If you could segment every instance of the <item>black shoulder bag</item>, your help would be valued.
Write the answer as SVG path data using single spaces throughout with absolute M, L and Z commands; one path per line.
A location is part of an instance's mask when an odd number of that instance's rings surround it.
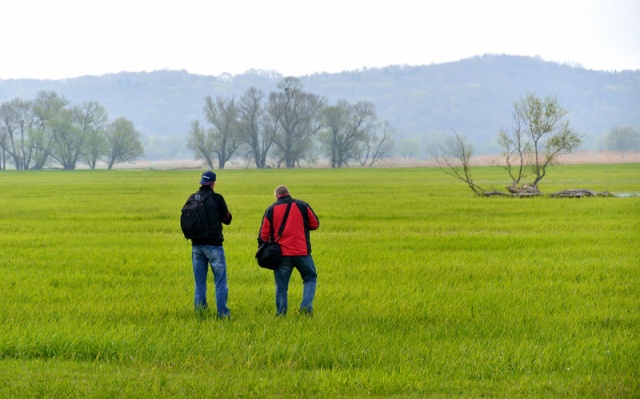
M 276 240 L 282 235 L 293 201 L 289 202 L 279 229 L 277 236 L 273 238 L 273 241 L 266 241 L 261 244 L 256 253 L 255 257 L 259 266 L 266 269 L 274 270 L 278 268 L 282 257 L 281 249 L 279 244 Z

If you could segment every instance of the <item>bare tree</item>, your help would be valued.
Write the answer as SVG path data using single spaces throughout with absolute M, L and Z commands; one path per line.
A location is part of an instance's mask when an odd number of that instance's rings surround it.
M 204 111 L 207 121 L 213 126 L 208 132 L 211 138 L 211 150 L 218 156 L 218 168 L 223 170 L 226 164 L 236 152 L 243 142 L 238 117 L 238 110 L 234 99 L 225 99 L 218 97 L 215 102 L 210 96 L 206 96 Z
M 75 169 L 78 161 L 84 158 L 88 158 L 91 169 L 95 168 L 97 157 L 101 154 L 96 154 L 99 148 L 104 152 L 105 147 L 102 145 L 105 125 L 107 121 L 107 114 L 105 108 L 93 100 L 70 108 L 61 109 L 50 122 L 53 140 L 50 155 L 61 164 L 64 169 L 70 170 Z
M 4 155 L 3 162 L 5 162 L 8 155 L 13 161 L 16 170 L 25 170 L 29 168 L 31 161 L 33 150 L 31 139 L 32 126 L 34 122 L 34 116 L 31 102 L 17 98 L 9 102 L 3 103 L 0 107 L 0 135 L 2 138 L 2 147 Z
M 331 164 L 332 168 L 339 168 L 344 165 L 348 165 L 349 161 L 356 158 L 360 147 L 378 126 L 376 112 L 373 103 L 366 101 L 359 102 L 354 105 L 350 105 L 347 101 L 342 100 L 338 102 L 336 106 L 328 106 L 323 109 L 324 124 L 328 127 L 328 133 L 323 140 L 326 151 L 331 159 Z
M 59 111 L 49 123 L 51 131 L 52 144 L 49 153 L 50 157 L 54 159 L 62 165 L 63 169 L 68 170 L 76 169 L 75 168 L 78 157 L 82 154 L 83 148 L 84 138 L 78 126 L 73 124 L 73 116 L 71 110 L 64 108 Z
M 338 163 L 339 141 L 339 137 L 345 135 L 346 126 L 350 107 L 347 101 L 343 100 L 338 102 L 336 106 L 325 106 L 322 112 L 323 122 L 328 130 L 327 134 L 322 133 L 321 140 L 325 151 L 330 157 L 331 167 L 336 168 L 342 165 Z
M 369 132 L 365 135 L 365 139 L 361 144 L 357 157 L 358 161 L 362 166 L 366 165 L 370 167 L 377 162 L 389 154 L 393 147 L 394 130 L 390 124 L 386 120 L 380 124 L 378 124 L 376 129 Z
M 194 152 L 195 158 L 206 162 L 210 169 L 214 169 L 214 154 L 212 142 L 210 137 L 200 124 L 200 121 L 193 121 L 188 136 L 189 137 L 187 147 Z
M 101 105 L 95 101 L 90 101 L 77 106 L 72 107 L 72 113 L 74 122 L 78 127 L 80 134 L 83 138 L 82 154 L 79 155 L 84 158 L 91 169 L 95 169 L 97 161 L 100 157 L 106 153 L 105 131 L 108 120 L 108 115 L 106 109 Z
M 64 117 L 60 115 L 69 103 L 65 98 L 52 91 L 41 91 L 34 102 L 32 108 L 35 115 L 35 120 L 33 126 L 30 130 L 31 144 L 33 148 L 34 169 L 43 169 L 48 161 L 55 143 L 55 138 L 53 128 L 56 121 Z
M 640 127 L 626 126 L 611 128 L 611 130 L 605 135 L 605 143 L 606 149 L 614 151 L 636 151 L 640 150 Z
M 92 131 L 87 138 L 86 145 L 86 152 L 84 155 L 84 159 L 87 164 L 92 170 L 96 169 L 97 163 L 100 158 L 107 154 L 108 150 L 106 139 L 105 137 L 106 133 L 106 126 L 103 130 L 99 131 Z
M 279 92 L 270 93 L 267 110 L 277 129 L 274 141 L 277 147 L 278 155 L 288 168 L 292 168 L 306 157 L 310 156 L 314 136 L 322 128 L 320 114 L 326 100 L 316 95 L 302 91 L 302 85 L 298 79 L 293 77 L 286 77 L 278 85 Z
M 470 160 L 473 153 L 472 146 L 462 137 L 455 131 L 454 136 L 446 139 L 440 150 L 440 154 L 437 158 L 437 161 L 444 173 L 452 176 L 466 183 L 471 190 L 478 195 L 483 195 L 486 191 L 474 182 L 472 176 L 470 168 Z
M 572 152 L 580 145 L 581 139 L 569 126 L 569 122 L 566 118 L 567 112 L 559 106 L 556 98 L 548 97 L 542 100 L 530 94 L 514 104 L 512 132 L 508 132 L 503 129 L 499 130 L 499 141 L 503 147 L 506 164 L 505 168 L 511 178 L 511 185 L 506 188 L 512 193 L 519 195 L 540 195 L 537 185 L 546 174 L 547 168 L 556 162 L 559 155 Z M 442 152 L 442 156 L 438 158 L 438 162 L 446 173 L 464 181 L 477 195 L 488 195 L 501 194 L 496 191 L 489 193 L 474 183 L 471 175 L 469 163 L 472 153 L 471 147 L 456 132 L 454 137 L 449 139 Z M 533 183 L 522 187 L 516 186 L 529 173 L 535 176 Z
M 556 163 L 558 156 L 575 151 L 580 145 L 582 141 L 578 134 L 571 129 L 567 117 L 568 112 L 558 105 L 557 97 L 548 97 L 541 99 L 532 94 L 529 94 L 514 104 L 514 118 L 520 121 L 520 129 L 524 132 L 520 135 L 527 138 L 518 142 L 512 140 L 511 144 L 519 146 L 517 152 L 522 154 L 522 162 L 525 163 L 535 177 L 531 187 L 536 188 L 539 182 L 545 177 L 548 167 Z
M 7 159 L 8 153 L 8 134 L 3 127 L 3 123 L 0 123 L 0 170 L 6 170 Z M 1 108 L 0 111 L 0 120 L 2 119 L 1 114 Z
M 10 156 L 10 140 L 14 130 L 15 126 L 13 111 L 9 103 L 3 103 L 0 107 L 0 170 L 5 170 L 7 163 L 7 157 Z
M 248 154 L 253 158 L 256 168 L 261 169 L 267 166 L 267 156 L 273 143 L 275 132 L 274 124 L 265 112 L 263 103 L 265 96 L 263 92 L 255 87 L 251 87 L 244 94 L 240 100 L 238 108 L 240 124 L 240 128 L 249 148 Z
M 527 138 L 525 125 L 521 113 L 514 111 L 512 115 L 513 117 L 513 126 L 510 133 L 501 128 L 499 131 L 499 142 L 503 149 L 503 154 L 506 165 L 504 166 L 512 180 L 511 186 L 515 187 L 519 184 L 521 180 L 527 176 L 530 169 L 526 166 L 530 164 L 529 154 L 531 153 L 531 146 Z
M 140 133 L 136 131 L 132 122 L 123 117 L 119 117 L 107 126 L 106 135 L 106 140 L 108 148 L 107 160 L 108 164 L 108 168 L 110 171 L 115 163 L 127 162 L 131 162 L 144 154 L 144 150 L 140 140 Z

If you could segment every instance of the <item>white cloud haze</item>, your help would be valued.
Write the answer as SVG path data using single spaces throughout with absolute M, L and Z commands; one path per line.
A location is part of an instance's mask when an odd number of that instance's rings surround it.
M 54 79 L 128 71 L 183 70 L 202 75 L 239 74 L 251 69 L 275 70 L 285 75 L 301 75 L 395 65 L 418 65 L 453 61 L 485 53 L 538 56 L 548 61 L 579 64 L 589 69 L 604 70 L 640 69 L 640 1 L 628 0 L 270 0 L 4 0 L 0 17 L 0 79 Z

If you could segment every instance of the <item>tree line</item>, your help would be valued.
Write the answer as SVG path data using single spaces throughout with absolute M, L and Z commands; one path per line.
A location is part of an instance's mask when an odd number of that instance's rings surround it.
M 192 121 L 185 146 L 192 151 L 196 159 L 202 160 L 211 168 L 223 169 L 232 158 L 241 157 L 251 160 L 257 168 L 279 167 L 294 168 L 304 162 L 313 162 L 321 158 L 329 160 L 331 167 L 338 168 L 352 165 L 371 166 L 389 154 L 393 145 L 393 129 L 387 121 L 379 121 L 374 103 L 363 101 L 352 104 L 343 99 L 330 106 L 326 98 L 304 91 L 300 81 L 293 77 L 285 77 L 277 86 L 277 90 L 266 95 L 262 90 L 252 87 L 246 90 L 240 99 L 206 96 L 203 111 L 206 122 Z M 18 170 L 35 170 L 55 166 L 71 170 L 84 163 L 94 170 L 99 161 L 105 161 L 109 170 L 117 163 L 131 162 L 142 156 L 144 151 L 140 135 L 132 122 L 122 116 L 110 122 L 105 107 L 94 100 L 75 105 L 53 91 L 40 91 L 33 101 L 16 98 L 0 105 L 0 170 L 12 164 Z
M 232 97 L 206 97 L 203 109 L 206 125 L 197 120 L 193 121 L 188 136 L 188 148 L 193 151 L 196 158 L 204 161 L 211 168 L 223 169 L 228 161 L 237 155 L 252 160 L 256 168 L 280 167 L 293 168 L 304 162 L 311 162 L 322 156 L 329 160 L 331 167 L 338 168 L 352 164 L 371 166 L 389 153 L 393 144 L 393 129 L 387 121 L 379 121 L 374 104 L 365 100 L 352 104 L 344 100 L 339 101 L 334 105 L 329 105 L 326 99 L 318 95 L 304 91 L 301 81 L 294 77 L 285 77 L 277 84 L 277 90 L 266 95 L 260 88 L 249 87 L 238 100 Z
M 75 169 L 79 163 L 86 163 L 91 169 L 95 169 L 98 161 L 106 161 L 109 170 L 117 163 L 130 162 L 143 155 L 144 150 L 140 140 L 140 133 L 136 131 L 133 123 L 122 116 L 110 122 L 106 109 L 96 101 L 74 104 L 52 91 L 40 91 L 34 100 L 13 99 L 0 105 L 0 169 L 5 170 L 8 164 L 13 163 L 16 170 L 42 169 L 57 163 L 64 169 L 70 170 Z

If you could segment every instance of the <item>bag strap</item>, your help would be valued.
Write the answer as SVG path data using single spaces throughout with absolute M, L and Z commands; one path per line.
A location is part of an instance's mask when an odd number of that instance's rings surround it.
M 187 199 L 186 203 L 187 203 L 192 200 L 198 201 L 205 202 L 207 198 L 213 196 L 213 192 L 207 192 L 201 195 L 200 198 L 201 199 L 196 199 L 196 197 L 198 194 L 198 192 L 194 192 L 196 193 L 191 194 L 189 198 Z
M 213 196 L 213 192 L 207 192 L 203 195 L 202 195 L 200 200 L 204 203 L 204 201 L 208 198 Z
M 274 240 L 275 242 L 277 238 L 282 236 L 285 226 L 286 222 L 288 218 L 291 206 L 294 201 L 293 200 L 288 203 L 287 208 L 284 215 L 282 222 L 279 228 L 278 235 L 278 236 L 274 238 Z
M 201 196 L 199 200 L 204 205 L 204 209 L 207 216 L 208 220 L 210 220 L 210 217 L 205 204 L 206 199 L 213 196 L 213 192 L 207 192 Z M 193 194 L 195 200 L 195 197 L 198 193 L 197 192 Z

